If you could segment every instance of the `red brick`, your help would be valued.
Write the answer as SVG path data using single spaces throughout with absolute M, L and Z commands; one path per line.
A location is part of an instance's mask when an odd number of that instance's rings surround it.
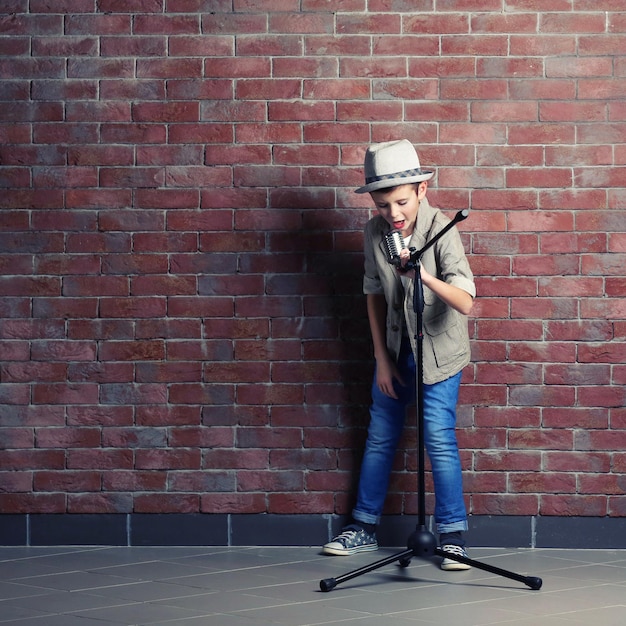
M 612 76 L 613 70 L 611 59 L 603 57 L 592 57 L 576 58 L 572 57 L 567 59 L 546 59 L 546 76 L 551 77 L 592 77 L 597 78 L 603 76 Z
M 68 407 L 67 425 L 72 426 L 94 426 L 98 425 L 105 426 L 112 426 L 131 425 L 133 421 L 131 407 L 114 407 L 98 405 L 90 407 Z M 117 365 L 116 369 L 121 369 Z
M 200 496 L 196 494 L 171 494 L 167 493 L 141 494 L 140 492 L 133 495 L 133 513 L 157 513 L 161 514 L 168 513 L 197 513 L 200 509 Z
M 330 58 L 321 58 L 317 59 L 308 57 L 303 59 L 290 57 L 278 57 L 274 60 L 273 69 L 273 75 L 277 78 L 281 78 L 298 76 L 303 77 L 310 77 L 337 76 L 337 60 Z
M 59 0 L 51 5 L 49 0 L 30 0 L 29 5 L 30 13 L 59 13 L 64 14 L 93 13 L 94 8 L 92 0 Z
M 608 474 L 611 469 L 611 461 L 609 453 L 599 453 L 591 454 L 587 452 L 546 452 L 544 455 L 544 467 L 547 471 L 560 472 L 583 472 L 595 474 Z M 591 491 L 588 489 L 581 489 L 581 493 L 608 493 L 603 485 L 599 490 Z M 580 480 L 584 482 L 588 479 L 581 475 Z M 604 481 L 606 485 L 610 479 Z
M 39 79 L 43 78 L 50 79 L 63 79 L 64 72 L 63 68 L 64 64 L 64 60 L 60 58 L 56 59 L 25 59 L 18 57 L 10 59 L 0 59 L 0 70 L 3 76 L 9 76 L 34 79 Z
M 36 429 L 37 445 L 41 448 L 95 448 L 99 447 L 101 439 L 101 432 L 99 428 L 90 428 L 86 427 L 82 428 L 49 428 L 44 427 Z
M 186 34 L 199 34 L 200 30 L 200 23 L 197 15 L 159 15 L 153 14 L 141 15 L 134 16 L 133 27 L 133 32 L 140 35 L 151 34 L 181 35 Z
M 70 189 L 65 192 L 67 208 L 90 208 L 97 207 L 101 209 L 106 208 L 120 208 L 129 206 L 132 202 L 131 197 L 132 193 L 128 190 L 103 190 L 99 189 L 79 190 Z
M 603 517 L 607 515 L 608 511 L 607 505 L 609 500 L 606 495 L 596 496 L 590 496 L 569 494 L 565 495 L 541 495 L 540 515 L 555 515 Z
M 579 44 L 579 55 L 595 55 L 614 54 L 619 56 L 623 54 L 624 46 L 624 40 L 619 33 L 614 34 L 610 33 L 601 35 L 587 35 L 583 34 L 578 38 Z
M 279 492 L 296 492 L 304 490 L 304 472 L 292 469 L 289 471 L 273 470 L 269 471 L 263 471 L 257 470 L 253 471 L 239 470 L 237 473 L 237 487 L 239 491 L 260 491 L 272 493 Z
M 95 124 L 83 123 L 66 123 L 62 124 L 52 123 L 41 123 L 34 126 L 33 138 L 35 143 L 48 144 L 55 144 L 66 143 L 73 144 L 96 143 L 98 131 Z
M 92 59 L 78 58 L 69 58 L 68 63 L 67 74 L 69 78 L 127 78 L 129 79 L 134 77 L 134 66 L 132 60 L 97 58 Z
M 163 99 L 165 96 L 165 86 L 162 80 L 154 80 L 142 79 L 141 81 L 126 79 L 104 79 L 99 81 L 100 87 L 100 95 L 103 100 L 132 100 L 139 99 L 154 100 Z
M 539 296 L 545 296 L 564 297 L 568 296 L 575 297 L 599 297 L 603 290 L 602 281 L 594 278 L 586 278 L 576 276 L 572 277 L 565 277 L 545 278 L 539 281 Z
M 516 81 L 511 84 L 509 97 L 518 100 L 531 100 L 535 101 L 548 100 L 574 100 L 576 94 L 578 81 L 563 79 L 552 79 Z
M 501 34 L 487 36 L 477 35 L 467 35 L 445 34 L 442 36 L 441 49 L 445 56 L 464 55 L 491 56 L 497 57 L 501 56 L 505 57 L 507 53 L 508 43 L 508 37 Z
M 594 78 L 578 79 L 579 98 L 592 100 L 595 99 L 622 99 L 626 91 L 623 79 L 609 78 L 602 79 Z
M 302 97 L 302 88 L 300 80 L 290 79 L 286 78 L 282 79 L 249 79 L 243 78 L 237 81 L 235 98 L 243 100 L 272 99 L 270 98 L 285 99 L 292 99 Z
M 30 125 L 26 124 L 12 123 L 14 124 L 0 126 L 0 138 L 4 144 L 19 144 L 28 143 L 30 140 Z
M 10 19 L 3 19 L 1 31 L 3 35 L 40 35 L 59 36 L 63 34 L 63 24 L 62 15 L 49 15 L 39 14 L 35 11 L 30 14 L 16 11 L 10 13 Z
M 614 450 L 618 450 L 622 449 L 622 444 L 625 438 L 626 431 L 620 430 L 599 430 L 595 431 L 576 431 L 576 449 L 581 450 L 599 451 Z
M 73 492 L 87 492 L 100 491 L 101 481 L 101 476 L 99 472 L 81 471 L 38 471 L 33 473 L 33 491 L 53 491 L 70 493 Z
M 124 491 L 128 492 L 165 491 L 167 482 L 167 473 L 164 471 L 115 471 L 106 471 L 102 473 L 102 491 Z
M 140 426 L 169 426 L 186 424 L 191 425 L 200 423 L 200 407 L 188 406 L 162 405 L 163 406 L 148 405 L 136 407 L 136 423 Z
M 3 486 L 3 492 L 8 493 L 28 493 L 33 491 L 33 472 L 29 471 L 24 472 L 14 471 L 0 471 L 0 480 Z
M 351 35 L 335 34 L 331 36 L 318 35 L 305 37 L 304 48 L 304 55 L 334 55 L 338 57 L 346 54 L 355 55 L 370 55 L 370 37 L 365 35 Z
M 0 509 L 3 513 L 20 514 L 24 514 L 53 513 L 57 514 L 66 512 L 66 494 L 61 493 L 49 494 L 19 493 L 0 493 Z
M 505 429 L 485 428 L 473 428 L 471 429 L 463 429 L 458 431 L 457 435 L 459 442 L 459 447 L 465 449 L 471 448 L 478 449 L 486 449 L 501 448 L 504 446 L 506 435 Z
M 541 452 L 527 452 L 483 451 L 476 451 L 474 454 L 474 465 L 476 470 L 483 472 L 536 472 L 541 471 L 542 467 Z
M 539 510 L 539 496 L 532 494 L 476 494 L 471 496 L 471 513 L 477 515 L 519 515 L 532 516 L 538 514 Z
M 510 38 L 510 54 L 514 56 L 547 56 L 572 55 L 576 53 L 576 40 L 568 35 L 564 35 L 527 33 L 522 35 L 513 33 Z
M 248 514 L 263 513 L 267 512 L 266 494 L 262 493 L 212 493 L 210 494 L 202 494 L 200 508 L 201 512 L 206 513 L 230 513 Z
M 488 33 L 528 33 L 535 34 L 537 30 L 538 18 L 538 14 L 528 13 L 501 13 L 494 11 L 471 16 L 471 30 L 475 33 L 481 32 Z
M 580 401 L 586 406 L 611 407 L 619 407 L 624 406 L 626 395 L 622 386 L 610 387 L 605 385 L 594 387 L 586 387 L 579 390 Z
M 200 469 L 200 451 L 196 449 L 179 449 L 175 450 L 159 449 L 138 449 L 135 453 L 135 468 L 138 469 Z
M 111 13 L 127 13 L 131 12 L 150 13 L 160 13 L 162 10 L 160 0 L 132 0 L 128 1 L 120 0 L 100 0 L 99 9 L 104 12 Z
M 483 384 L 495 383 L 499 382 L 503 384 L 540 384 L 543 377 L 541 364 L 526 364 L 522 363 L 518 364 L 511 363 L 503 364 L 486 364 L 478 364 L 476 368 L 476 377 L 475 382 Z
M 544 470 L 543 472 L 521 473 L 509 473 L 508 480 L 509 488 L 512 492 L 533 493 L 540 493 L 544 494 L 548 493 L 571 494 L 576 493 L 577 483 L 576 476 L 569 472 L 548 472 Z
M 235 432 L 233 428 L 229 427 L 222 427 L 214 426 L 210 428 L 194 427 L 186 427 L 180 428 L 172 428 L 169 433 L 168 442 L 172 448 L 188 447 L 191 448 L 197 446 L 214 450 L 225 448 L 232 449 L 235 443 Z M 210 468 L 221 468 L 224 466 L 207 464 L 206 453 L 203 457 L 203 463 Z
M 195 102 L 184 102 L 158 103 L 144 102 L 135 104 L 132 109 L 133 119 L 136 122 L 165 122 L 170 123 L 179 122 L 191 122 L 199 120 L 199 103 Z M 175 75 L 180 76 L 180 74 Z
M 130 36 L 104 36 L 100 37 L 100 56 L 105 57 L 134 57 L 139 56 L 148 57 L 165 56 L 167 49 L 167 40 L 165 36 L 146 36 L 132 35 Z M 178 41 L 178 37 L 172 39 L 172 42 Z
M 11 363 L 6 361 L 0 368 L 0 372 L 3 382 L 12 383 L 33 381 L 64 382 L 67 377 L 67 368 L 65 364 L 59 363 L 43 363 L 31 362 L 27 363 L 21 362 L 15 363 Z
M 538 104 L 531 102 L 499 102 L 493 103 L 471 102 L 471 117 L 473 122 L 524 122 L 537 120 L 538 116 Z M 499 153 L 505 154 L 511 151 L 510 147 L 500 149 Z M 523 155 L 523 147 L 516 152 Z M 481 141 L 480 144 L 491 143 L 487 141 Z M 534 158 L 531 163 L 536 163 L 538 159 Z M 485 147 L 480 151 L 485 153 Z M 503 165 L 502 161 L 498 161 Z
M 205 78 L 225 78 L 231 80 L 247 78 L 256 79 L 269 78 L 271 75 L 271 64 L 270 60 L 261 56 L 261 57 L 224 58 L 214 59 L 210 58 L 205 61 L 203 74 Z
M 30 54 L 30 43 L 31 39 L 29 37 L 16 35 L 11 37 L 3 37 L 0 43 L 0 51 L 2 55 L 13 56 L 25 56 Z
M 300 55 L 301 45 L 301 37 L 290 33 L 281 35 L 270 34 L 256 35 L 241 35 L 237 40 L 237 55 L 244 57 L 248 56 L 257 57 L 264 57 L 269 56 L 274 57 L 289 56 L 291 57 Z
M 169 55 L 175 57 L 202 57 L 233 56 L 234 48 L 234 42 L 232 37 L 228 36 L 214 36 L 208 37 L 206 35 L 180 35 L 169 38 Z M 157 56 L 166 56 L 164 51 Z
M 314 494 L 308 493 L 301 494 L 285 493 L 270 493 L 268 496 L 268 512 L 282 514 L 288 513 L 292 514 L 296 513 L 300 514 L 317 513 L 321 511 L 328 512 L 333 511 L 334 497 L 334 492 Z
M 65 452 L 61 450 L 49 450 L 34 449 L 32 450 L 0 450 L 0 464 L 3 470 L 18 470 L 55 469 L 62 470 L 65 466 Z
M 541 32 L 548 33 L 567 33 L 576 32 L 580 34 L 587 33 L 603 33 L 605 30 L 605 16 L 601 13 L 579 13 L 581 14 L 557 12 L 553 13 L 547 11 L 541 13 L 539 17 L 539 27 Z
M 67 512 L 85 514 L 108 513 L 112 514 L 129 513 L 133 512 L 133 498 L 131 494 L 124 494 L 120 493 L 110 494 L 97 493 L 97 494 L 88 493 L 86 494 L 68 494 L 67 499 Z
M 463 478 L 463 482 L 466 493 L 476 494 L 477 493 L 501 493 L 505 491 L 507 486 L 507 475 L 504 473 L 488 472 L 465 472 Z
M 562 388 L 558 387 L 538 387 L 520 386 L 510 390 L 510 403 L 514 405 L 527 406 L 532 406 L 538 404 L 545 406 L 573 406 L 575 390 L 569 387 Z
M 236 482 L 235 475 L 231 472 L 208 471 L 204 470 L 200 472 L 190 472 L 186 471 L 182 472 L 169 472 L 168 479 L 168 486 L 170 491 L 195 492 L 205 493 L 206 492 L 225 492 L 234 491 Z
M 136 72 L 138 77 L 143 79 L 156 78 L 164 79 L 173 78 L 178 79 L 182 77 L 199 79 L 203 75 L 203 61 L 199 58 L 188 59 L 168 58 L 160 58 L 154 59 L 137 60 L 137 65 Z M 160 106 L 166 110 L 170 110 L 177 107 L 171 104 L 161 103 Z
M 609 422 L 607 409 L 602 409 L 589 407 L 581 408 L 574 407 L 562 408 L 552 408 L 546 407 L 543 412 L 543 422 L 546 427 L 551 428 L 564 428 L 603 429 L 607 428 Z

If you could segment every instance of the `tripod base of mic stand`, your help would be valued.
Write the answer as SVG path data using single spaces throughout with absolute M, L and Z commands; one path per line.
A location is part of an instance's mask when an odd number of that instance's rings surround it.
M 542 585 L 542 578 L 522 575 L 455 554 L 448 553 L 437 546 L 435 538 L 424 526 L 418 526 L 408 539 L 408 549 L 382 559 L 374 563 L 335 578 L 324 579 L 320 581 L 320 589 L 324 592 L 331 591 L 339 584 L 398 561 L 401 567 L 405 567 L 409 565 L 412 557 L 427 558 L 434 556 L 438 556 L 459 562 L 481 570 L 496 574 L 522 583 L 534 590 L 539 590 Z
M 408 537 L 407 546 L 414 556 L 424 558 L 431 557 L 436 553 L 437 543 L 434 535 L 423 526 L 418 526 L 414 532 Z

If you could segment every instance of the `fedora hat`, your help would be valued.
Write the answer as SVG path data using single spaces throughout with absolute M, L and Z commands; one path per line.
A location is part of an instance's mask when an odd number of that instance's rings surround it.
M 365 193 L 396 186 L 430 180 L 435 175 L 433 171 L 422 170 L 417 153 L 414 147 L 407 139 L 380 143 L 369 146 L 366 152 L 364 163 L 365 185 L 356 189 L 356 193 Z

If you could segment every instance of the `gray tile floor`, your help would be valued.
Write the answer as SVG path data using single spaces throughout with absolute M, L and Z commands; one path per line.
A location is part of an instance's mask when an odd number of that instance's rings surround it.
M 626 551 L 586 550 L 472 548 L 470 557 L 512 572 L 542 577 L 542 590 L 532 590 L 520 583 L 475 568 L 465 572 L 442 572 L 435 560 L 413 559 L 407 568 L 394 563 L 337 585 L 331 592 L 320 592 L 320 579 L 335 578 L 398 552 L 392 549 L 349 557 L 323 557 L 318 548 L 250 547 L 246 548 L 202 547 L 123 548 L 117 547 L 0 547 L 0 624 L 28 626 L 180 625 L 242 626 L 335 624 L 361 626 L 401 626 L 437 624 L 541 626 L 596 623 L 605 626 L 626 624 Z

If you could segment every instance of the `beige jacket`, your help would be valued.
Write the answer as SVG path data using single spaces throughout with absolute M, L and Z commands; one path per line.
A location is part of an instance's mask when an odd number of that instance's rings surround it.
M 409 284 L 406 294 L 395 268 L 388 261 L 385 249 L 384 236 L 390 229 L 388 224 L 380 215 L 369 220 L 365 228 L 365 270 L 363 288 L 364 294 L 384 294 L 387 304 L 386 335 L 387 348 L 394 359 L 398 359 L 405 321 L 414 354 L 417 354 L 416 339 L 416 316 L 413 310 L 413 280 Z M 438 299 L 431 290 L 424 286 L 423 347 L 424 383 L 431 384 L 442 381 L 459 372 L 470 360 L 470 349 L 467 318 Z M 423 254 L 421 262 L 428 272 L 446 282 L 462 289 L 474 297 L 476 293 L 472 272 L 469 266 L 458 230 L 453 227 Z M 409 245 L 419 250 L 450 221 L 439 209 L 430 206 L 425 197 L 420 203 L 416 226 Z

